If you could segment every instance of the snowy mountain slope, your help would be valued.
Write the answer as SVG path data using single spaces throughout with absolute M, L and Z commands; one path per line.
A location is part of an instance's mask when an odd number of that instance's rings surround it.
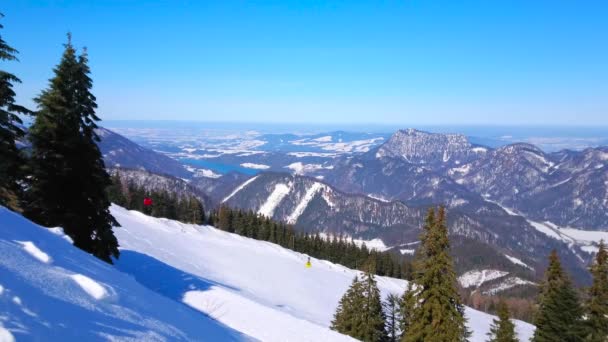
M 164 219 L 151 218 L 140 213 L 113 206 L 112 213 L 123 227 L 115 229 L 124 254 L 116 265 L 119 269 L 134 275 L 136 279 L 151 288 L 163 291 L 165 282 L 173 282 L 175 278 L 182 279 L 182 300 L 193 307 L 205 312 L 229 326 L 265 341 L 322 341 L 345 340 L 346 338 L 328 329 L 329 325 L 338 302 L 357 272 L 336 264 L 312 258 L 312 269 L 305 268 L 306 256 L 267 242 L 253 240 L 218 230 L 208 226 L 195 226 Z M 473 332 L 472 341 L 484 341 L 493 316 L 467 308 L 468 325 Z M 384 297 L 389 293 L 401 294 L 406 287 L 406 281 L 378 276 L 378 283 Z M 165 276 L 149 277 L 150 272 L 137 265 L 150 265 L 145 259 L 155 259 L 162 267 L 179 270 L 181 276 Z M 517 321 L 516 325 L 520 338 L 525 341 L 532 335 L 534 327 L 526 323 Z
M 62 234 L 60 229 L 45 229 L 0 206 L 0 299 L 0 341 L 22 341 L 38 340 L 59 341 L 139 340 L 160 341 L 235 341 L 249 338 L 191 309 L 158 294 L 137 283 L 132 277 L 120 272 L 115 268 L 72 246 Z
M 134 169 L 141 169 L 160 174 L 166 174 L 181 178 L 191 178 L 192 174 L 179 162 L 165 155 L 141 146 L 130 140 L 114 132 L 104 128 L 100 128 L 96 130 L 101 140 L 98 144 L 103 156 L 106 167 L 120 167 Z

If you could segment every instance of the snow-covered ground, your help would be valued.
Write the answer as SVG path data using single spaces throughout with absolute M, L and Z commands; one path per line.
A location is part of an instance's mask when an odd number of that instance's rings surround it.
M 165 289 L 168 278 L 181 281 L 180 286 L 171 285 L 166 291 L 172 292 L 175 287 L 182 289 L 183 293 L 172 295 L 180 298 L 189 305 L 204 312 L 233 328 L 263 341 L 328 341 L 348 339 L 328 329 L 338 302 L 358 272 L 330 262 L 311 258 L 312 268 L 305 268 L 307 256 L 267 242 L 253 240 L 218 230 L 208 226 L 195 226 L 164 219 L 151 218 L 140 213 L 113 206 L 111 211 L 123 227 L 115 230 L 123 250 L 121 259 L 117 264 L 118 268 L 133 275 L 137 280 L 152 288 Z M 493 316 L 468 308 L 466 312 L 473 335 L 470 341 L 485 341 Z M 378 283 L 384 297 L 389 293 L 401 294 L 407 286 L 406 281 L 378 276 Z M 532 336 L 534 326 L 516 320 L 517 331 L 522 340 L 527 340 Z M 158 263 L 161 270 L 151 272 L 148 265 Z M 180 277 L 169 275 L 165 277 L 159 275 L 176 272 Z M 162 271 L 166 267 L 173 272 Z
M 93 341 L 106 340 L 119 341 L 123 340 L 136 341 L 233 341 L 247 339 L 245 335 L 148 288 L 139 283 L 132 277 L 74 247 L 61 234 L 59 229 L 45 229 L 0 206 L 0 341 Z
M 121 257 L 114 266 L 106 264 L 70 245 L 57 230 L 44 229 L 5 209 L 0 207 L 0 335 L 3 340 L 39 340 L 171 340 L 222 341 L 254 338 L 264 341 L 353 341 L 328 328 L 338 302 L 357 272 L 336 264 L 312 258 L 312 268 L 305 268 L 306 256 L 267 242 L 253 240 L 205 226 L 188 225 L 165 219 L 153 218 L 112 205 L 111 212 L 123 226 L 115 229 L 121 248 Z M 471 341 L 485 341 L 493 316 L 467 308 L 466 312 L 473 335 Z M 384 297 L 389 293 L 401 294 L 407 285 L 406 281 L 378 276 L 378 283 Z M 527 340 L 533 333 L 533 326 L 516 320 L 517 331 L 522 340 Z

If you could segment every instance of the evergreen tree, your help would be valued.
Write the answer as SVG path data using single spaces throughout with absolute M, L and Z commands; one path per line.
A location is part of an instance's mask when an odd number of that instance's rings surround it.
M 379 291 L 374 277 L 371 273 L 367 272 L 361 281 L 356 277 L 350 287 L 340 301 L 332 322 L 331 329 L 350 336 L 365 342 L 379 342 L 386 341 L 388 337 L 385 327 L 386 322 Z
M 509 309 L 506 303 L 501 300 L 498 305 L 498 311 L 497 309 L 498 318 L 493 320 L 493 323 L 488 334 L 490 338 L 489 342 L 518 342 L 518 339 L 516 338 L 515 327 L 513 323 L 510 319 Z
M 464 309 L 456 287 L 456 277 L 451 257 L 449 253 L 449 243 L 447 227 L 445 221 L 445 210 L 441 206 L 436 217 L 434 210 L 430 208 L 421 239 L 421 244 L 416 268 L 414 281 L 417 285 L 415 300 L 416 304 L 413 310 L 410 327 L 405 334 L 405 341 L 465 341 L 469 334 L 465 325 Z
M 344 294 L 339 303 L 331 325 L 331 329 L 356 338 L 359 335 L 363 325 L 363 321 L 361 313 L 361 308 L 364 302 L 363 291 L 363 284 L 356 275 L 351 285 L 345 294 Z
M 401 298 L 398 296 L 391 293 L 387 297 L 384 303 L 384 310 L 386 314 L 386 328 L 388 336 L 388 341 L 392 342 L 396 342 L 400 340 L 401 306 Z
M 412 323 L 412 318 L 415 306 L 416 306 L 416 293 L 412 282 L 411 281 L 408 283 L 408 287 L 404 293 L 400 301 L 400 341 L 405 341 L 405 337 Z
M 25 211 L 26 216 L 38 223 L 47 226 L 62 226 L 67 234 L 73 239 L 74 245 L 109 263 L 119 256 L 118 243 L 112 231 L 112 226 L 119 226 L 108 210 L 110 205 L 106 189 L 112 183 L 105 169 L 101 153 L 96 143 L 100 140 L 95 131 L 99 119 L 95 114 L 96 100 L 91 91 L 92 85 L 86 50 L 78 57 L 68 34 L 68 42 L 59 65 L 54 70 L 54 76 L 50 81 L 49 88 L 43 91 L 35 100 L 39 108 L 35 121 L 30 130 L 30 139 L 32 143 L 31 175 Z
M 599 246 L 599 249 L 596 255 L 594 264 L 591 266 L 590 270 L 593 277 L 593 282 L 588 293 L 588 299 L 585 306 L 586 316 L 586 341 L 603 342 L 608 341 L 608 250 L 602 239 Z
M 554 249 L 550 255 L 549 260 L 549 265 L 545 275 L 545 279 L 542 285 L 539 300 L 539 308 L 535 318 L 536 329 L 532 340 L 535 342 L 556 341 L 583 341 L 584 330 L 582 332 L 582 311 L 577 294 L 569 278 L 563 270 L 557 253 Z
M 24 132 L 20 126 L 22 122 L 18 114 L 30 114 L 29 110 L 15 103 L 15 93 L 13 89 L 13 84 L 22 82 L 16 76 L 4 70 L 0 70 L 0 185 L 0 205 L 5 206 L 12 210 L 21 211 L 20 205 L 21 189 L 19 183 L 23 178 L 22 166 L 25 162 L 23 155 L 16 145 L 16 141 L 24 136 Z M 0 61 L 17 61 L 16 54 L 19 52 L 7 44 L 0 34 Z M 4 15 L 0 13 L 0 19 Z M 0 29 L 4 28 L 0 23 Z
M 355 337 L 363 341 L 375 342 L 388 341 L 388 335 L 385 328 L 386 324 L 386 318 L 383 309 L 380 292 L 373 274 L 373 268 L 370 268 L 370 270 L 364 274 L 364 278 L 362 279 L 363 287 L 364 306 L 360 308 L 361 312 L 363 315 L 363 324 L 360 333 Z

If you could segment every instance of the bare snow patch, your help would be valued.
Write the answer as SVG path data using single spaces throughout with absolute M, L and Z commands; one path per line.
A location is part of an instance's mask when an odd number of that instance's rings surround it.
M 475 287 L 479 287 L 485 282 L 489 281 L 503 277 L 508 274 L 508 272 L 499 270 L 489 269 L 483 270 L 473 270 L 469 271 L 458 277 L 458 281 L 463 288 Z
M 323 184 L 315 182 L 306 192 L 302 199 L 298 204 L 294 210 L 287 219 L 287 224 L 295 224 L 300 216 L 304 211 L 310 202 L 318 192 L 324 188 Z
M 275 185 L 275 187 L 273 191 L 267 199 L 265 203 L 261 206 L 257 213 L 267 217 L 272 217 L 276 208 L 286 195 L 288 195 L 291 189 L 292 184 L 290 182 L 288 185 L 281 183 Z
M 108 295 L 106 289 L 100 284 L 94 280 L 88 277 L 81 274 L 73 274 L 71 277 L 85 292 L 95 299 L 98 300 L 102 299 Z
M 531 270 L 533 270 L 535 269 L 524 263 L 524 262 L 517 258 L 504 254 L 505 257 L 514 264 L 522 266 Z
M 256 176 L 249 179 L 235 189 L 235 190 L 222 200 L 222 203 L 226 202 L 228 200 L 245 187 L 256 179 L 257 179 L 258 176 Z
M 403 255 L 406 254 L 411 255 L 415 254 L 416 249 L 400 249 L 400 253 Z
M 29 241 L 17 241 L 18 243 L 22 245 L 25 251 L 33 257 L 40 261 L 44 263 L 50 263 L 51 259 L 48 254 L 39 249 L 33 242 Z

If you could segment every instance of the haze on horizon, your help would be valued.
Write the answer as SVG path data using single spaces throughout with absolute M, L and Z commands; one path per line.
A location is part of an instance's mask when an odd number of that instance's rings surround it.
M 407 125 L 567 125 L 608 126 L 608 45 L 604 43 L 608 32 L 608 3 L 604 1 L 461 1 L 348 2 L 342 3 L 285 1 L 271 1 L 260 3 L 217 1 L 166 1 L 151 5 L 142 0 L 104 2 L 7 0 L 2 7 L 5 40 L 20 51 L 20 63 L 7 63 L 6 68 L 21 78 L 24 84 L 17 86 L 18 101 L 34 109 L 31 99 L 44 89 L 61 54 L 66 32 L 71 30 L 77 47 L 88 46 L 100 117 L 107 120 L 181 120 L 237 122 L 325 123 Z

